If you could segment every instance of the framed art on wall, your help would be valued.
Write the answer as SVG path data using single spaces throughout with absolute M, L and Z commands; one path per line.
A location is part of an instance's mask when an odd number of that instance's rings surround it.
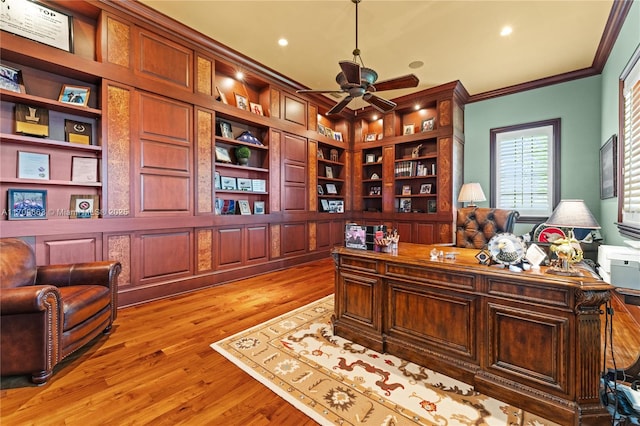
M 49 154 L 37 153 L 21 151 L 18 151 L 18 178 L 22 179 L 26 179 L 49 180 L 50 172 L 50 159 Z
M 88 87 L 80 86 L 76 86 L 64 84 L 61 89 L 58 101 L 61 102 L 70 104 L 83 106 L 87 106 L 91 89 Z
M 23 82 L 22 73 L 20 70 L 7 66 L 3 64 L 0 64 L 0 88 L 13 92 L 20 93 L 25 93 L 25 91 Z
M 70 206 L 70 212 L 69 219 L 93 219 L 98 218 L 99 208 L 99 195 L 71 195 Z
M 612 135 L 600 149 L 600 199 L 607 199 L 617 196 L 617 135 Z

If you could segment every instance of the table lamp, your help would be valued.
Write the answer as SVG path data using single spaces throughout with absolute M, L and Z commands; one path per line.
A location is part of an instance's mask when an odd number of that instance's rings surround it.
M 558 205 L 544 224 L 547 226 L 564 227 L 569 229 L 567 237 L 555 240 L 549 249 L 556 254 L 559 260 L 559 265 L 550 267 L 547 272 L 560 275 L 577 276 L 583 275 L 577 269 L 573 267 L 573 264 L 582 260 L 583 256 L 583 252 L 578 241 L 574 237 L 574 228 L 593 229 L 600 229 L 600 226 L 593 216 L 583 200 L 561 200 Z
M 481 201 L 485 201 L 486 198 L 482 189 L 479 183 L 475 182 L 471 183 L 465 183 L 462 187 L 458 198 L 458 202 L 468 202 L 467 207 L 478 207 L 474 202 Z

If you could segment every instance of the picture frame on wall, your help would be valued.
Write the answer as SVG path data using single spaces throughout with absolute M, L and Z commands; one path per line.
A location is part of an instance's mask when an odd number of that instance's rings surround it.
M 73 53 L 73 17 L 56 9 L 50 8 L 39 2 L 34 2 L 26 0 L 13 0 L 7 1 L 3 0 L 2 12 L 0 16 L 0 29 L 25 38 Z
M 22 220 L 47 219 L 47 190 L 13 189 L 8 189 L 7 192 L 8 199 L 7 203 L 8 209 L 8 220 Z
M 22 71 L 18 69 L 11 67 L 5 65 L 0 63 L 0 88 L 9 91 L 19 93 L 25 93 L 25 90 L 23 82 Z
M 612 135 L 600 149 L 600 199 L 607 199 L 617 196 L 617 135 Z
M 425 119 L 424 119 L 421 124 L 421 130 L 422 132 L 431 131 L 434 129 L 434 124 L 435 120 L 434 117 L 429 118 Z
M 87 106 L 88 104 L 91 88 L 89 87 L 63 84 L 59 96 L 58 101 L 63 103 L 70 104 L 78 106 Z
M 70 219 L 96 219 L 99 215 L 99 195 L 71 195 L 70 201 L 69 216 Z
M 221 146 L 215 146 L 216 161 L 226 163 L 231 163 L 231 159 L 229 153 L 227 149 Z
M 225 94 L 220 89 L 217 85 L 216 87 L 217 95 L 217 100 L 218 100 L 224 104 L 228 104 L 228 102 Z
M 414 134 L 414 124 L 407 124 L 403 126 L 403 135 L 409 135 Z
M 257 103 L 249 102 L 250 107 L 250 111 L 258 115 L 263 116 L 264 116 L 262 105 Z

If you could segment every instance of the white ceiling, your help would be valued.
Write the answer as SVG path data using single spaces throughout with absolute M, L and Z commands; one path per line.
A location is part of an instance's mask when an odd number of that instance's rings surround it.
M 390 91 L 377 93 L 382 97 L 391 98 L 457 80 L 473 95 L 589 67 L 591 67 L 612 6 L 612 0 L 543 0 L 461 1 L 423 0 L 403 1 L 362 0 L 358 7 L 358 45 L 365 65 L 377 71 L 380 81 L 412 73 L 420 79 L 419 87 L 408 91 Z M 340 71 L 338 61 L 352 58 L 356 35 L 355 26 L 355 5 L 351 0 L 221 1 L 139 0 L 151 7 L 309 88 L 338 90 L 335 76 Z M 499 35 L 504 25 L 513 27 L 513 33 L 506 38 Z M 425 66 L 411 70 L 408 65 L 414 61 L 423 61 Z M 283 48 L 276 43 L 281 36 L 287 38 L 290 44 Z M 361 106 L 353 101 L 350 108 Z

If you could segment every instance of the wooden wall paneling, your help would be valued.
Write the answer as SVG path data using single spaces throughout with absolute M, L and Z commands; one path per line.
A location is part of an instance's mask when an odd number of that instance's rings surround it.
M 307 121 L 308 129 L 313 131 L 317 131 L 318 125 L 317 127 L 318 121 L 318 108 L 317 106 L 312 104 L 308 104 L 308 117 Z
M 344 181 L 343 185 L 347 185 L 347 189 L 343 189 L 341 192 L 344 197 L 344 205 L 345 211 L 350 211 L 354 210 L 353 201 L 355 197 L 354 188 L 353 176 L 354 164 L 352 159 L 353 155 L 352 151 L 345 149 L 343 156 L 343 160 L 344 164 L 342 172 L 342 178 Z M 358 195 L 357 199 L 362 200 L 360 196 L 362 189 L 360 187 L 357 193 Z M 357 167 L 360 169 L 362 167 Z
M 282 238 L 281 225 L 279 224 L 270 224 L 270 255 L 271 259 L 279 258 L 282 256 L 281 243 Z
M 281 150 L 282 132 L 270 128 L 269 153 L 269 172 L 270 176 L 269 181 L 269 191 L 271 195 L 269 198 L 269 202 L 270 206 L 269 213 L 279 212 L 282 210 L 281 197 L 279 196 L 281 189 L 281 170 L 282 154 Z M 274 254 L 272 250 L 272 257 Z
M 363 179 L 369 179 L 370 176 L 363 177 L 363 153 L 360 148 L 351 155 L 353 167 L 352 178 L 351 182 L 346 180 L 345 185 L 349 185 L 347 192 L 354 194 L 352 208 L 356 212 L 362 212 L 364 209 L 364 200 L 362 196 L 364 193 L 364 188 Z
M 187 276 L 193 274 L 193 238 L 190 230 L 173 230 L 168 229 L 160 231 L 155 231 L 147 233 L 140 233 L 138 238 L 140 242 L 138 256 L 137 260 L 140 266 L 140 278 L 139 283 L 144 284 L 154 281 L 166 280 L 180 276 Z
M 400 119 L 397 113 L 392 111 L 392 112 L 385 114 L 383 118 L 384 137 L 392 137 L 402 133 L 400 133 Z
M 139 93 L 139 139 L 136 151 L 136 172 L 139 176 L 137 215 L 180 214 L 190 214 L 193 210 L 192 202 L 194 190 L 191 185 L 192 179 L 191 174 L 193 158 L 191 154 L 192 124 L 193 106 L 149 93 Z
M 134 69 L 137 73 L 149 79 L 169 84 L 193 92 L 193 60 L 194 52 L 179 44 L 151 32 L 135 27 L 134 32 L 134 57 L 136 61 Z
M 271 88 L 270 93 L 270 117 L 282 118 L 281 110 L 280 105 L 281 104 L 280 97 L 280 91 L 274 88 Z
M 195 81 L 195 92 L 198 93 L 216 98 L 217 94 L 215 91 L 215 66 L 214 60 L 195 52 L 196 60 L 196 64 L 195 68 L 196 72 Z
M 282 185 L 281 189 L 282 205 L 284 211 L 303 211 L 307 209 L 306 201 L 307 185 L 307 140 L 301 137 L 285 133 L 283 136 L 281 172 L 282 170 Z
M 196 214 L 208 214 L 213 213 L 213 136 L 215 131 L 214 126 L 214 115 L 212 111 L 196 108 L 196 145 L 195 154 L 196 174 L 195 181 L 196 185 L 195 194 L 196 198 L 195 202 L 196 206 L 195 210 Z
M 264 224 L 257 224 L 255 225 L 247 225 L 245 230 L 246 240 L 246 263 L 248 264 L 268 261 L 269 249 L 269 232 L 268 225 Z
M 412 223 L 410 222 L 396 221 L 393 226 L 397 231 L 400 237 L 400 241 L 407 242 L 415 242 L 415 236 L 413 230 Z
M 307 102 L 300 98 L 294 96 L 286 92 L 282 92 L 283 94 L 283 104 L 282 108 L 284 112 L 283 119 L 304 126 L 305 130 L 307 127 Z
M 331 246 L 342 245 L 344 244 L 345 232 L 345 219 L 338 219 L 330 221 L 331 231 Z
M 438 138 L 438 153 L 439 153 L 437 161 L 437 194 L 438 210 L 444 212 L 452 211 L 452 204 L 453 186 L 451 173 L 452 167 L 453 146 L 451 137 Z
M 394 173 L 395 148 L 393 145 L 383 146 L 382 180 L 383 178 L 382 187 L 382 202 L 383 204 L 382 209 L 384 213 L 391 213 L 396 211 L 395 202 Z
M 438 104 L 438 111 L 439 127 L 443 127 L 452 125 L 452 108 L 451 101 L 447 99 L 448 100 L 441 100 Z
M 317 141 L 309 140 L 308 147 L 308 159 L 307 163 L 308 167 L 308 187 L 310 188 L 308 192 L 308 209 L 311 211 L 318 211 L 318 191 L 313 189 L 317 187 L 318 181 L 317 177 L 318 171 L 318 164 L 317 160 L 318 152 L 318 146 Z
M 414 224 L 415 232 L 415 238 L 413 242 L 421 244 L 434 244 L 437 240 L 435 233 L 435 227 L 433 223 L 418 222 Z
M 117 234 L 105 234 L 104 238 L 106 239 L 106 251 L 105 260 L 115 260 L 121 262 L 122 269 L 118 279 L 118 283 L 119 289 L 127 288 L 132 286 L 132 246 L 131 235 L 127 234 L 115 235 Z
M 208 228 L 206 229 L 200 229 L 196 230 L 196 272 L 201 273 L 214 270 L 214 251 L 213 249 L 214 245 L 213 230 Z
M 321 250 L 329 249 L 331 246 L 332 237 L 331 228 L 331 222 L 327 220 L 321 221 L 316 221 L 316 249 Z
M 103 112 L 104 119 L 102 129 L 103 135 L 103 164 L 108 165 L 102 168 L 102 181 L 107 191 L 103 190 L 103 217 L 119 216 L 117 217 L 129 216 L 133 214 L 132 203 L 132 164 L 131 159 L 133 155 L 132 136 L 131 130 L 133 121 L 137 120 L 137 109 L 133 108 L 133 88 L 119 85 L 105 80 L 103 86 L 103 97 L 106 101 Z
M 98 233 L 89 233 L 80 235 L 61 235 L 36 237 L 36 255 L 37 263 L 41 265 L 64 264 L 91 262 L 99 261 L 103 259 L 102 246 L 102 234 Z
M 304 254 L 307 248 L 306 237 L 308 234 L 306 228 L 306 223 L 302 222 L 289 222 L 281 225 L 282 233 L 282 252 L 283 256 L 289 256 L 293 255 Z
M 217 269 L 221 269 L 241 266 L 243 261 L 243 254 L 245 250 L 245 241 L 243 237 L 243 227 L 224 227 L 216 229 L 217 238 L 216 239 L 216 251 L 215 256 Z
M 98 42 L 96 55 L 98 61 L 121 66 L 130 69 L 132 60 L 131 51 L 132 53 L 132 24 L 103 11 L 101 19 L 101 26 L 100 30 L 101 38 Z
M 309 234 L 307 238 L 308 242 L 308 251 L 311 252 L 315 251 L 317 248 L 317 223 L 314 221 L 310 221 L 307 225 Z M 309 191 L 312 192 L 314 191 Z

